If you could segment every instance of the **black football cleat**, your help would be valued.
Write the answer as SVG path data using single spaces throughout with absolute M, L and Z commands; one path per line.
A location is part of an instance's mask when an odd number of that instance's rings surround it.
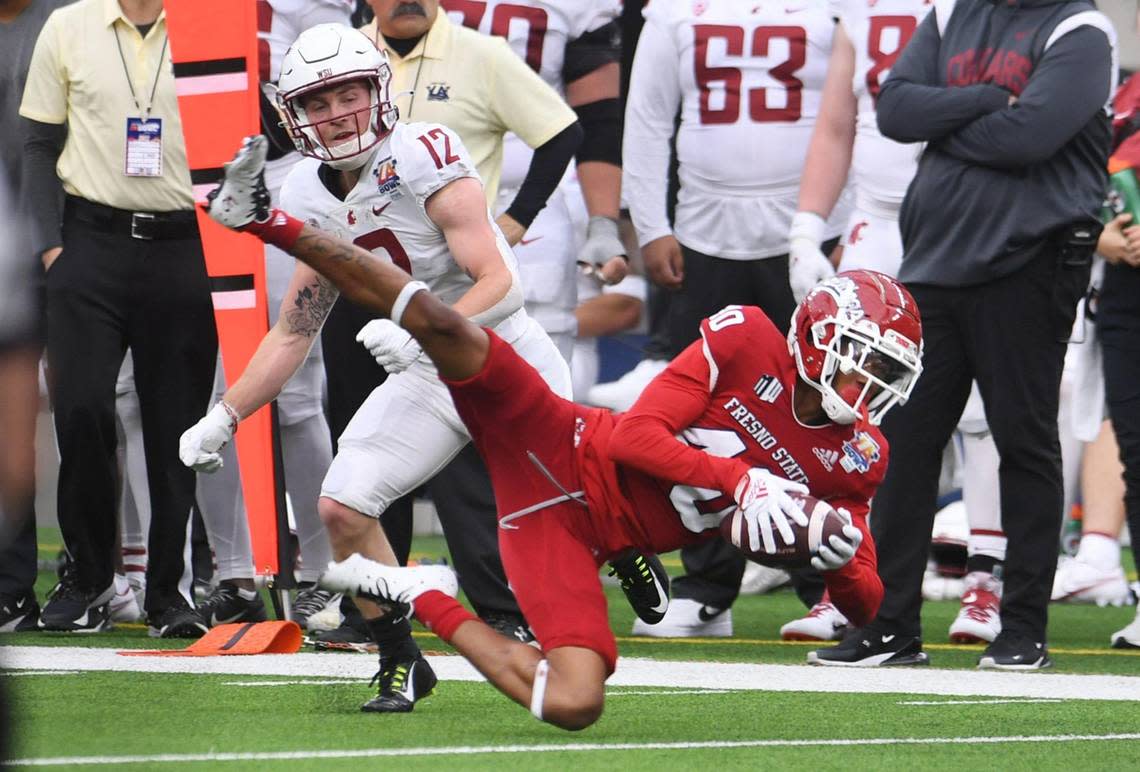
M 376 697 L 369 700 L 360 707 L 363 712 L 387 713 L 404 713 L 412 711 L 416 702 L 431 694 L 438 680 L 435 674 L 420 652 L 416 651 L 414 655 L 397 654 L 386 657 L 381 655 L 380 669 L 374 676 L 369 685 L 379 682 L 379 691 Z
M 867 667 L 921 665 L 929 664 L 929 657 L 922 649 L 922 641 L 919 637 L 881 631 L 868 626 L 851 634 L 836 646 L 809 651 L 806 659 L 809 664 L 846 667 Z
M 620 558 L 610 561 L 610 576 L 616 576 L 629 603 L 639 618 L 649 625 L 655 625 L 664 618 L 669 605 L 669 592 L 670 580 L 664 567 L 657 555 L 646 555 L 635 551 L 631 551 Z

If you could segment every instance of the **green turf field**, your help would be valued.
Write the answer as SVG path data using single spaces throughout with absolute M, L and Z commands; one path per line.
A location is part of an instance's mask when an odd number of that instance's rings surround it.
M 446 680 L 410 716 L 363 715 L 357 708 L 370 694 L 367 681 L 375 655 L 326 653 L 313 660 L 360 675 L 164 673 L 67 669 L 74 656 L 52 650 L 44 667 L 6 672 L 1 681 L 16 705 L 16 758 L 39 765 L 163 769 L 193 767 L 321 769 L 363 764 L 421 768 L 453 762 L 468 768 L 584 769 L 725 768 L 882 769 L 908 767 L 939 769 L 1132 769 L 1140 757 L 1140 677 L 1136 678 L 1135 701 L 1096 699 L 1099 680 L 1083 674 L 1140 675 L 1140 653 L 1108 649 L 1108 635 L 1130 620 L 1134 610 L 1054 605 L 1050 635 L 1057 672 L 1078 686 L 1063 696 L 977 696 L 923 693 L 906 687 L 907 672 L 896 671 L 904 686 L 891 693 L 836 693 L 811 682 L 834 669 L 781 668 L 805 683 L 767 692 L 764 684 L 716 675 L 696 676 L 707 663 L 802 664 L 807 645 L 778 642 L 778 626 L 804 611 L 791 591 L 742 598 L 733 611 L 736 638 L 670 641 L 628 637 L 632 616 L 618 590 L 610 588 L 611 614 L 622 657 L 658 659 L 666 677 L 651 687 L 620 683 L 623 672 L 636 671 L 635 662 L 618 669 L 600 723 L 574 735 L 541 724 L 483 682 Z M 16 634 L 0 638 L 1 646 L 42 647 L 181 648 L 187 643 L 150 640 L 143 625 L 127 625 L 104 635 Z M 970 679 L 979 650 L 942 644 L 957 604 L 927 603 L 923 620 L 933 665 L 913 677 L 949 668 L 951 679 Z M 437 558 L 444 548 L 438 538 L 417 540 L 416 553 Z M 417 637 L 427 652 L 446 654 L 449 647 L 421 629 Z M 1042 674 L 1001 675 L 1029 688 Z M 688 679 L 684 688 L 667 688 L 673 670 Z M 43 535 L 43 554 L 52 555 L 51 533 Z M 302 658 L 268 658 L 283 664 Z

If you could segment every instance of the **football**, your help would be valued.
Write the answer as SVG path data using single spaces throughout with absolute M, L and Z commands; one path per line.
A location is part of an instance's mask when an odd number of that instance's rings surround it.
M 843 516 L 828 503 L 808 495 L 790 493 L 791 497 L 800 505 L 810 521 L 806 527 L 790 522 L 795 539 L 792 544 L 785 544 L 781 536 L 773 528 L 777 549 L 775 553 L 765 552 L 762 542 L 750 544 L 747 526 L 740 507 L 722 520 L 720 526 L 722 536 L 750 560 L 767 566 L 790 569 L 808 566 L 822 544 L 833 535 L 842 535 L 842 528 L 847 522 Z

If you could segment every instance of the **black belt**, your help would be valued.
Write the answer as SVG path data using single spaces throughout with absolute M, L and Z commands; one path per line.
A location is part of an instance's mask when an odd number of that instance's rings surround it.
M 185 210 L 162 212 L 135 212 L 116 208 L 68 195 L 65 206 L 65 217 L 70 216 L 103 232 L 119 234 L 142 240 L 168 240 L 194 238 L 198 236 L 197 216 L 193 210 Z

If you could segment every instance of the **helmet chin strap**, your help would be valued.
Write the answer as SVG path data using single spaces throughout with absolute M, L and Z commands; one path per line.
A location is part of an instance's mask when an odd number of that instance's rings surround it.
M 324 162 L 329 166 L 339 171 L 350 171 L 358 169 L 365 165 L 373 156 L 377 142 L 375 133 L 369 130 L 358 136 L 358 140 L 351 140 L 340 145 L 329 148 L 329 155 L 335 153 L 336 149 L 345 145 L 366 146 L 372 144 L 366 151 L 358 153 L 342 158 L 331 158 Z
M 858 399 L 862 390 L 859 386 L 852 384 L 843 388 L 844 395 L 832 387 L 825 389 L 822 396 L 822 408 L 832 422 L 843 425 L 848 425 L 856 423 L 864 424 L 868 421 L 866 408 L 861 404 L 857 411 L 844 396 L 848 396 Z

